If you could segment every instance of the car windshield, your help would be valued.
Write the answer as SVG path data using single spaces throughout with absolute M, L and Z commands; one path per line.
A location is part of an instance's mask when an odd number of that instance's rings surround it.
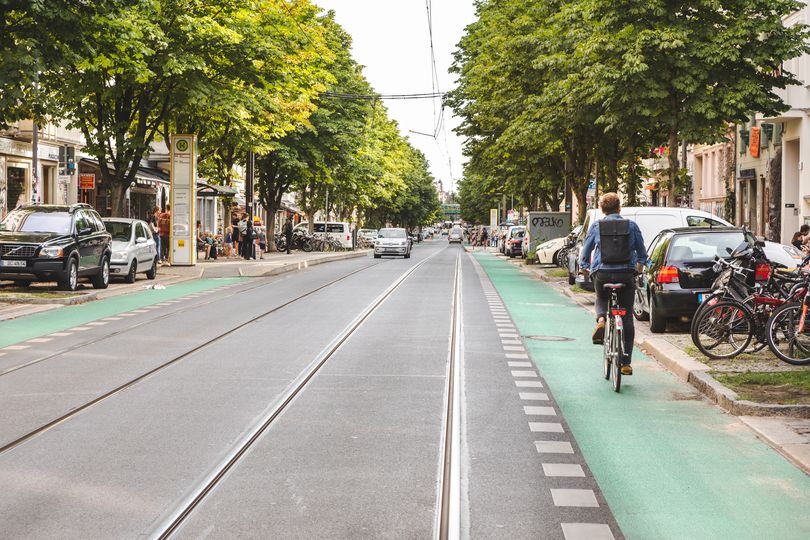
M 395 229 L 381 229 L 378 234 L 378 238 L 401 239 L 406 238 L 406 233 L 404 229 Z
M 524 229 L 513 229 L 511 232 L 511 236 L 512 238 L 516 238 L 523 235 Z
M 452 228 L 452 234 L 462 235 L 462 230 L 458 228 L 454 228 L 453 230 Z
M 44 212 L 33 210 L 21 210 L 13 210 L 0 225 L 0 230 L 19 232 L 44 232 L 62 234 L 69 234 L 71 231 L 71 215 L 67 212 Z
M 104 224 L 106 229 L 112 236 L 112 240 L 117 241 L 129 242 L 131 238 L 132 227 L 132 223 L 113 221 L 106 221 L 105 219 Z
M 745 240 L 743 233 L 739 231 L 719 233 L 703 233 L 676 235 L 672 241 L 667 258 L 668 263 L 687 262 L 708 262 L 714 260 L 715 255 L 727 259 L 731 252 Z

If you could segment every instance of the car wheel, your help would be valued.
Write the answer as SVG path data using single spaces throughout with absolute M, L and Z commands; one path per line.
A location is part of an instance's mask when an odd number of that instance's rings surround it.
M 405 254 L 404 257 L 405 259 L 409 259 L 411 256 L 411 254 L 409 253 Z
M 655 304 L 654 298 L 651 295 L 650 300 L 650 306 L 649 319 L 651 332 L 656 333 L 665 333 L 667 322 L 666 318 L 661 315 L 660 311 Z
M 26 288 L 30 286 L 32 282 L 29 280 L 16 280 L 14 285 L 22 288 Z
M 150 280 L 154 280 L 156 277 L 158 262 L 157 256 L 153 261 L 153 263 L 151 267 L 146 273 L 146 277 Z
M 110 273 L 109 268 L 109 260 L 106 255 L 102 260 L 101 266 L 97 274 L 91 278 L 91 283 L 95 289 L 106 289 L 109 284 Z
M 635 295 L 633 307 L 633 315 L 635 319 L 641 321 L 645 321 L 649 320 L 649 314 L 644 309 L 642 293 L 641 289 L 636 288 Z
M 374 258 L 376 259 L 380 259 L 381 257 L 381 255 L 379 254 L 374 254 Z
M 78 264 L 75 258 L 69 258 L 68 266 L 64 278 L 59 280 L 58 284 L 60 289 L 70 291 L 74 291 L 77 289 L 78 281 Z
M 136 278 L 137 268 L 137 260 L 133 259 L 131 266 L 129 271 L 125 277 L 125 282 L 130 284 L 135 282 Z

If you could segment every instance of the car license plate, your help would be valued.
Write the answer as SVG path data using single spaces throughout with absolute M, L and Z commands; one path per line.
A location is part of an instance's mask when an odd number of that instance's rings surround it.
M 26 265 L 26 261 L 22 260 L 0 260 L 0 266 L 13 267 L 25 267 Z
M 708 295 L 704 293 L 698 293 L 697 295 L 698 303 L 703 303 L 705 299 L 706 299 Z

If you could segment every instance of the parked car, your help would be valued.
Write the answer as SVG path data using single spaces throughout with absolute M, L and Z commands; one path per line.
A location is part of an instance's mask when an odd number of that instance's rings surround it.
M 560 252 L 572 238 L 576 238 L 582 228 L 582 225 L 578 225 L 566 236 L 552 239 L 542 243 L 537 247 L 535 255 L 539 264 L 558 264 L 558 259 Z M 567 265 L 567 258 L 565 260 Z
M 101 289 L 108 288 L 110 273 L 111 238 L 97 212 L 88 204 L 76 204 L 71 206 L 53 205 L 23 205 L 10 212 L 0 225 L 0 279 L 14 281 L 21 286 L 26 286 L 35 281 L 57 281 L 61 289 L 71 291 L 76 290 L 79 278 L 90 278 L 94 288 Z
M 462 229 L 458 227 L 454 227 L 450 232 L 448 238 L 448 243 L 450 244 L 454 243 L 463 244 L 463 233 Z
M 717 227 L 732 226 L 730 223 L 708 212 L 687 208 L 649 207 L 623 207 L 620 214 L 627 219 L 634 220 L 639 227 L 646 245 L 649 249 L 650 242 L 662 231 L 669 228 L 686 227 Z M 593 285 L 590 279 L 585 279 L 579 272 L 579 253 L 590 226 L 594 221 L 602 218 L 603 214 L 597 209 L 590 209 L 587 213 L 581 230 L 577 238 L 575 247 L 570 250 L 568 258 L 569 284 L 576 284 L 584 289 L 593 291 Z
M 157 271 L 158 259 L 157 249 L 153 237 L 149 232 L 148 224 L 142 220 L 123 218 L 103 218 L 103 222 L 112 239 L 112 253 L 110 263 L 110 269 L 112 276 L 123 277 L 127 283 L 134 283 L 137 273 L 145 273 L 147 278 L 151 280 L 155 279 Z
M 526 230 L 525 227 L 520 226 L 510 227 L 509 234 L 506 239 L 505 254 L 511 258 L 522 256 L 522 247 L 523 239 L 526 234 Z
M 794 269 L 800 265 L 804 257 L 803 253 L 793 246 L 781 244 L 765 240 L 763 250 L 767 259 L 773 262 L 781 264 L 789 269 Z
M 753 242 L 754 238 L 742 229 L 726 227 L 672 228 L 663 230 L 652 240 L 648 253 L 648 263 L 638 277 L 637 288 L 633 311 L 635 318 L 639 320 L 649 320 L 651 331 L 657 333 L 665 332 L 668 319 L 694 315 L 698 305 L 697 291 L 710 289 L 717 275 L 713 268 L 716 256 L 727 259 L 737 246 L 746 241 Z
M 352 232 L 348 222 L 314 222 L 314 234 L 323 234 L 325 230 L 328 237 L 340 241 L 343 247 L 349 249 L 353 249 Z M 308 232 L 308 222 L 302 222 L 295 226 L 294 231 Z
M 514 225 L 502 225 L 499 229 L 499 233 L 502 237 L 502 241 L 499 242 L 498 248 L 502 255 L 508 255 L 507 250 L 508 245 L 509 247 L 509 241 L 512 237 L 512 231 L 517 228 L 521 228 L 524 226 Z
M 363 238 L 371 243 L 376 238 L 378 230 L 376 229 L 358 229 L 358 238 Z
M 401 256 L 404 258 L 410 258 L 411 252 L 411 243 L 409 240 L 407 232 L 404 228 L 383 228 L 378 231 L 378 235 L 374 247 L 374 258 L 380 258 L 384 255 Z

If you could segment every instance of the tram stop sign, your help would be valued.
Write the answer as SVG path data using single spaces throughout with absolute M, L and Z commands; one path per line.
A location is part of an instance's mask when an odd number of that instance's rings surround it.
M 528 222 L 529 242 L 529 251 L 535 251 L 540 244 L 552 239 L 567 236 L 571 230 L 571 215 L 567 212 L 529 212 Z

